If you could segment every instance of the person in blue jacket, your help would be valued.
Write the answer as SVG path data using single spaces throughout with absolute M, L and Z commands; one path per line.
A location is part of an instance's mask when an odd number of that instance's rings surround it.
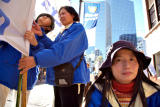
M 10 89 L 14 89 L 17 90 L 18 84 L 19 73 L 18 66 L 19 59 L 21 58 L 21 53 L 9 44 L 3 41 L 0 41 L 0 107 L 4 107 L 6 102 L 6 99 L 8 95 Z M 47 33 L 50 29 L 50 31 L 54 29 L 54 20 L 52 16 L 48 14 L 44 13 L 42 14 L 40 14 L 36 21 L 37 21 L 43 29 L 43 25 L 44 27 L 44 31 Z M 28 72 L 27 84 L 27 88 L 28 92 L 27 92 L 29 95 L 29 90 L 31 90 L 35 84 L 37 80 L 38 74 L 38 67 L 37 67 L 30 69 Z M 31 46 L 30 51 L 31 51 L 30 55 L 32 55 L 37 52 L 33 50 L 34 48 L 35 47 Z M 48 25 L 48 29 L 47 27 Z
M 153 82 L 145 76 L 143 70 L 147 68 L 150 63 L 151 59 L 143 54 L 142 52 L 137 51 L 135 47 L 130 42 L 124 41 L 116 41 L 111 47 L 108 51 L 107 54 L 107 58 L 100 68 L 100 70 L 102 73 L 91 87 L 88 92 L 85 99 L 85 107 L 160 107 L 160 86 Z
M 35 25 L 36 29 L 35 33 L 39 33 L 39 42 L 43 43 L 45 48 L 45 49 L 41 50 L 33 56 L 31 56 L 20 59 L 19 64 L 19 69 L 23 69 L 22 73 L 26 72 L 29 69 L 36 66 L 36 65 L 40 65 L 40 67 L 46 67 L 47 69 L 47 75 L 46 79 L 48 84 L 54 85 L 54 97 L 55 95 L 54 107 L 81 107 L 82 102 L 83 98 L 83 94 L 85 86 L 89 81 L 89 74 L 87 68 L 86 61 L 83 55 L 83 58 L 81 62 L 79 67 L 74 71 L 73 85 L 72 85 L 68 87 L 64 87 L 56 86 L 55 83 L 55 72 L 53 68 L 54 67 L 58 65 L 63 64 L 67 62 L 69 62 L 75 67 L 84 53 L 85 51 L 88 47 L 88 41 L 86 33 L 84 27 L 79 22 L 79 17 L 77 13 L 73 7 L 69 6 L 65 6 L 60 8 L 59 13 L 60 20 L 62 24 L 63 24 L 65 28 L 62 32 L 58 34 L 54 41 L 51 41 L 39 28 L 38 30 L 38 25 Z

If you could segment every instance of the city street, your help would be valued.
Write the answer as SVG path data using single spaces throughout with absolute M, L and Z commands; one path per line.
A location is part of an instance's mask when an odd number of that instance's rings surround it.
M 110 97 L 114 96 L 112 101 L 116 100 L 117 104 L 124 106 L 132 105 L 139 106 L 156 106 L 160 107 L 160 99 L 159 95 L 160 81 L 160 48 L 158 44 L 160 44 L 160 0 L 80 0 L 1 0 L 0 7 L 0 107 L 16 107 L 16 99 L 22 106 L 31 107 L 54 107 L 59 100 L 66 100 L 57 105 L 61 105 L 67 106 L 67 103 L 60 104 L 64 102 L 67 102 L 73 105 L 74 100 L 81 98 L 80 102 L 87 94 L 87 98 L 86 106 L 88 106 L 93 98 L 93 106 L 96 102 L 99 106 L 98 100 L 104 99 L 105 102 L 109 102 L 112 106 L 117 106 L 110 102 Z M 69 87 L 60 89 L 53 86 L 45 83 L 46 78 L 51 83 L 58 86 L 60 84 L 67 84 L 67 82 L 71 82 L 71 85 L 75 88 Z M 23 104 L 21 104 L 22 96 L 18 94 L 18 101 L 17 98 L 17 90 L 28 89 L 33 86 L 34 86 L 32 90 L 23 91 L 23 101 L 28 100 Z M 20 77 L 19 73 L 22 73 L 27 71 L 28 77 L 26 78 L 28 83 L 20 81 Z M 70 68 L 74 68 L 73 75 L 66 73 L 63 74 L 58 71 L 71 71 Z M 63 76 L 67 78 L 67 74 L 72 76 L 71 81 L 66 81 L 63 77 L 59 79 L 58 77 Z M 96 87 L 100 94 L 94 96 L 95 89 Z M 73 67 L 65 66 L 68 62 L 72 65 L 73 63 Z M 78 105 L 85 107 L 85 101 L 83 100 L 82 104 Z M 78 98 L 70 98 L 75 95 Z M 158 86 L 157 93 L 154 91 Z M 140 96 L 140 101 L 138 98 L 138 93 Z M 82 85 L 84 89 L 84 95 L 83 92 Z M 88 94 L 87 93 L 90 87 L 90 90 Z M 93 83 L 97 80 L 95 85 Z M 150 93 L 146 91 L 151 90 Z M 72 85 L 75 84 L 76 88 Z M 56 84 L 57 80 L 59 84 Z M 132 99 L 130 105 L 130 99 Z M 112 89 L 113 93 L 110 92 Z M 22 76 L 24 80 L 26 79 Z M 144 71 L 145 77 L 143 74 Z

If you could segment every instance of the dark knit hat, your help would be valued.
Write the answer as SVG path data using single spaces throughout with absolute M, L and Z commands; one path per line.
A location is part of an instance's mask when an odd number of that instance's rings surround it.
M 106 69 L 111 67 L 112 65 L 112 61 L 114 56 L 116 52 L 123 48 L 132 50 L 135 54 L 137 58 L 140 58 L 138 59 L 142 60 L 143 65 L 143 69 L 145 69 L 149 66 L 151 59 L 151 58 L 146 56 L 141 52 L 136 49 L 133 44 L 127 41 L 123 41 L 125 40 L 121 41 L 118 41 L 113 44 L 110 48 L 107 53 L 107 58 L 106 60 L 102 65 L 99 70 L 101 71 L 105 71 Z

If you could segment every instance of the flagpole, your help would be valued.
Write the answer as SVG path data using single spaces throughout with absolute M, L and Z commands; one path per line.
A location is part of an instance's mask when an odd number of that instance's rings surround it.
M 27 75 L 28 71 L 23 74 L 22 85 L 22 102 L 21 106 L 24 107 L 26 107 L 28 98 L 26 97 L 28 97 L 27 94 Z M 28 25 L 27 30 L 31 30 L 32 24 L 33 23 L 29 23 L 31 19 L 33 22 L 33 17 L 34 13 L 33 9 L 34 11 L 35 7 L 36 0 L 32 0 L 31 3 L 32 1 L 31 6 L 31 7 L 29 11 L 30 11 L 29 14 L 30 12 L 29 16 L 30 16 L 28 20 Z M 28 47 L 28 49 L 30 49 L 29 46 L 31 45 L 27 45 Z M 25 57 L 24 53 L 22 56 L 23 57 Z M 26 45 L 28 42 L 30 41 L 26 41 Z M 29 56 L 29 52 L 28 55 L 26 56 Z
M 19 74 L 19 79 L 17 93 L 16 107 L 19 107 L 21 103 L 21 107 L 26 107 L 27 103 L 26 104 L 27 100 L 26 96 L 27 90 L 27 72 L 23 73 L 25 74 Z M 22 55 L 22 58 L 26 56 L 24 55 Z M 21 97 L 21 101 L 20 99 Z
M 23 75 L 22 84 L 22 102 L 21 106 L 24 107 L 26 107 L 27 103 L 26 105 L 27 100 L 26 96 L 27 90 L 27 73 L 26 71 Z
M 21 99 L 20 95 L 21 97 L 21 92 L 22 80 L 22 74 L 19 74 L 19 78 L 18 85 L 17 94 L 16 107 L 19 107 L 20 105 L 20 97 Z
M 79 18 L 81 14 L 81 10 L 82 2 L 84 1 L 80 0 L 79 1 Z

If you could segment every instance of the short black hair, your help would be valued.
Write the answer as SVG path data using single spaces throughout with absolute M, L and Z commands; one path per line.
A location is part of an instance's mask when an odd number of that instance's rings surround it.
M 66 11 L 68 12 L 72 15 L 74 16 L 73 21 L 76 21 L 74 22 L 78 21 L 79 23 L 80 19 L 79 16 L 75 9 L 73 7 L 69 6 L 64 6 L 59 9 L 59 14 L 62 9 L 68 10 Z
M 45 16 L 49 17 L 51 21 L 51 25 L 50 26 L 51 30 L 50 31 L 54 29 L 55 27 L 55 20 L 52 15 L 51 15 L 47 13 L 42 13 L 39 15 L 38 16 L 35 21 L 37 23 L 38 23 L 38 19 L 43 16 Z M 49 32 L 49 31 L 48 30 L 48 32 Z

